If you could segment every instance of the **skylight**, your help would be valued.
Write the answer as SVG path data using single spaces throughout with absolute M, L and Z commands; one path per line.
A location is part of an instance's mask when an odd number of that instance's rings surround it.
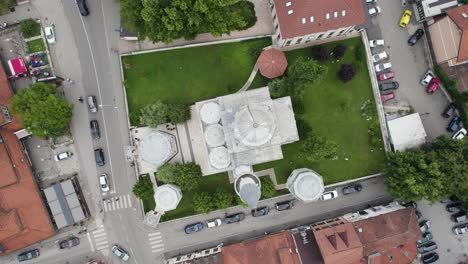
M 314 16 L 310 16 L 310 22 L 313 23 L 314 21 Z
M 305 24 L 306 22 L 306 18 L 304 16 L 302 19 L 302 24 Z
M 334 13 L 334 18 L 338 18 L 338 12 L 336 10 Z
M 346 10 L 342 10 L 342 17 L 346 16 Z
M 292 2 L 286 2 L 285 6 L 286 4 L 286 7 L 288 7 L 292 5 Z
M 288 14 L 293 14 L 293 10 L 288 10 Z
M 326 18 L 327 20 L 330 19 L 330 13 L 326 13 Z

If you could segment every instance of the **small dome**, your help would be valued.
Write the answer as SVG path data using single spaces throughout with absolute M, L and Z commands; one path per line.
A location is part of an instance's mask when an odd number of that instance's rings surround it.
M 215 168 L 220 170 L 223 169 L 228 168 L 231 163 L 230 154 L 229 156 L 228 150 L 224 147 L 217 147 L 213 149 L 212 149 L 209 155 L 210 164 Z
M 215 124 L 219 122 L 221 117 L 221 111 L 220 107 L 217 103 L 213 102 L 210 102 L 203 105 L 200 110 L 200 117 L 203 122 L 207 124 Z
M 222 126 L 218 124 L 214 124 L 207 127 L 206 128 L 204 134 L 207 145 L 212 148 L 220 146 L 224 144 L 225 142 L 224 132 Z
M 176 154 L 176 150 L 172 147 L 175 146 L 175 139 L 172 135 L 161 132 L 155 131 L 150 133 L 141 140 L 139 144 L 139 150 L 141 158 L 144 161 L 152 164 L 156 166 L 160 166 Z
M 295 169 L 288 178 L 287 182 L 287 186 L 290 192 L 294 195 L 299 199 L 305 202 L 316 201 L 324 191 L 324 185 L 322 177 L 314 171 L 309 169 Z
M 172 184 L 166 184 L 158 187 L 157 188 L 154 195 L 155 202 L 157 207 L 162 210 L 165 211 L 175 210 L 180 201 L 182 197 L 182 194 L 180 188 Z
M 275 123 L 273 115 L 269 109 L 265 106 L 259 105 L 252 105 L 243 108 L 235 114 L 234 121 L 234 129 L 235 137 L 242 142 L 246 146 L 258 147 L 268 142 L 272 138 L 274 131 L 275 127 Z

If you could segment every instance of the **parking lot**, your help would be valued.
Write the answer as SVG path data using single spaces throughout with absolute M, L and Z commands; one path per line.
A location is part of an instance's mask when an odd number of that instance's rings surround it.
M 420 24 L 416 24 L 413 14 L 410 24 L 405 28 L 401 28 L 398 24 L 401 17 L 405 9 L 401 4 L 401 1 L 380 1 L 376 4 L 381 7 L 383 13 L 371 18 L 371 25 L 367 30 L 369 39 L 385 39 L 385 47 L 377 48 L 373 48 L 371 53 L 376 54 L 386 50 L 390 58 L 381 62 L 391 62 L 392 66 L 391 70 L 396 74 L 393 80 L 399 82 L 399 87 L 395 92 L 395 99 L 389 101 L 384 104 L 385 111 L 395 113 L 399 109 L 407 109 L 412 107 L 414 111 L 419 113 L 427 134 L 427 140 L 430 141 L 439 135 L 447 133 L 446 128 L 450 120 L 442 118 L 441 114 L 448 103 L 448 100 L 440 89 L 436 90 L 434 94 L 428 94 L 425 89 L 420 83 L 420 80 L 428 68 L 430 63 L 427 53 L 425 35 L 413 46 L 409 46 L 407 42 L 411 35 L 419 28 L 424 27 Z M 413 11 L 409 4 L 406 8 Z

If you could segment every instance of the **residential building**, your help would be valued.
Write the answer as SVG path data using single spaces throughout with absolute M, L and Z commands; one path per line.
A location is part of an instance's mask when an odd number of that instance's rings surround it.
M 415 16 L 417 22 L 422 23 L 427 21 L 431 21 L 434 17 L 439 15 L 443 13 L 447 10 L 458 5 L 458 0 L 415 0 L 413 5 L 416 12 L 414 12 Z
M 18 121 L 8 110 L 13 93 L 10 87 L 3 67 L 0 64 L 0 106 L 1 110 L 0 117 L 0 170 L 2 174 L 0 178 L 0 255 L 6 255 L 12 252 L 53 236 L 55 232 L 41 197 L 22 145 L 15 132 L 22 130 L 21 124 Z
M 273 41 L 279 48 L 294 45 L 309 43 L 310 41 L 327 40 L 332 41 L 338 37 L 352 36 L 352 33 L 362 30 L 365 26 L 368 15 L 367 9 L 364 9 L 363 0 L 316 0 L 312 1 L 300 0 L 270 0 L 271 10 L 275 32 L 273 36 Z

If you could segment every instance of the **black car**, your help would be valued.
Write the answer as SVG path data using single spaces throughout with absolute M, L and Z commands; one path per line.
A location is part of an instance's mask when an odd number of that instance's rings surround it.
M 275 205 L 276 210 L 281 211 L 291 209 L 294 207 L 294 200 L 290 200 L 288 201 L 280 202 Z
M 346 195 L 356 192 L 360 192 L 362 189 L 362 185 L 358 183 L 359 184 L 356 184 L 344 187 L 342 190 L 342 192 L 345 196 Z
M 260 207 L 262 208 L 257 208 L 252 210 L 252 216 L 255 217 L 264 216 L 268 214 L 270 209 L 267 207 Z
M 447 131 L 454 132 L 458 130 L 461 122 L 461 118 L 459 116 L 455 116 L 450 122 L 447 128 Z
M 420 38 L 424 35 L 424 31 L 420 28 L 408 39 L 408 44 L 411 46 L 415 45 Z
M 379 86 L 380 91 L 385 91 L 398 89 L 399 87 L 399 83 L 394 81 L 390 82 L 380 83 Z
M 242 213 L 238 213 L 226 216 L 224 220 L 226 224 L 229 224 L 239 222 L 245 219 L 245 214 L 241 212 Z
M 95 160 L 97 165 L 100 166 L 104 166 L 105 164 L 104 154 L 102 148 L 99 148 L 94 150 L 95 156 Z
M 457 196 L 453 195 L 452 195 L 447 198 L 440 201 L 442 203 L 453 203 L 458 202 L 460 201 Z
M 401 205 L 405 207 L 414 207 L 412 208 L 417 209 L 417 203 L 413 201 L 409 201 L 411 202 L 401 202 Z
M 445 118 L 449 118 L 454 114 L 456 107 L 457 106 L 453 103 L 450 103 L 446 108 L 442 114 L 443 117 Z
M 86 0 L 76 0 L 76 2 L 78 6 L 80 13 L 82 16 L 86 16 L 89 15 L 89 11 L 86 3 Z
M 458 223 L 463 222 L 468 220 L 468 215 L 465 211 L 461 211 L 457 213 L 452 215 L 451 218 L 452 221 Z
M 415 213 L 417 217 L 417 220 L 420 220 L 422 217 L 422 213 L 420 211 L 416 210 Z
M 457 213 L 463 210 L 463 203 L 459 201 L 460 202 L 457 202 L 450 204 L 447 205 L 446 208 L 447 211 L 453 213 Z
M 37 258 L 40 254 L 40 253 L 38 249 L 34 249 L 29 251 L 24 252 L 17 256 L 17 260 L 20 262 L 33 259 L 33 258 Z
M 420 253 L 424 253 L 433 251 L 437 249 L 438 248 L 435 242 L 431 241 L 421 245 L 418 245 L 418 252 Z
M 424 264 L 428 264 L 436 262 L 439 258 L 438 254 L 436 252 L 432 252 L 422 256 L 421 259 L 422 263 Z
M 99 125 L 97 120 L 94 120 L 90 121 L 90 126 L 91 134 L 93 139 L 98 139 L 100 138 L 100 134 Z

